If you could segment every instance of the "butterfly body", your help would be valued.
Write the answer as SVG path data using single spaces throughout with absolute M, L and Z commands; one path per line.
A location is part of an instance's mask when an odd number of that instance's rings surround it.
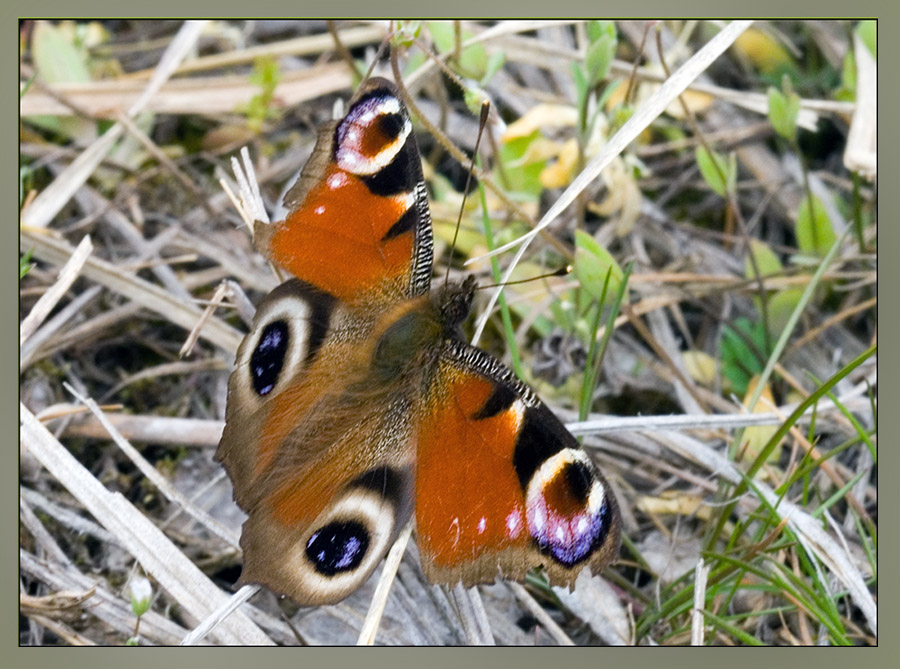
M 243 582 L 259 582 L 303 604 L 331 603 L 344 598 L 364 582 L 414 512 L 423 570 L 431 582 L 470 585 L 503 577 L 521 580 L 529 569 L 542 564 L 552 583 L 571 584 L 582 567 L 595 573 L 613 559 L 618 547 L 618 513 L 610 489 L 586 453 L 529 388 L 486 352 L 466 344 L 461 329 L 475 295 L 474 279 L 446 283 L 430 292 L 432 257 L 430 218 L 419 156 L 406 111 L 389 81 L 374 79 L 364 85 L 344 119 L 325 128 L 306 168 L 285 201 L 294 209 L 284 222 L 255 226 L 255 240 L 260 250 L 294 276 L 266 296 L 237 355 L 229 386 L 226 425 L 217 454 L 234 482 L 236 502 L 249 513 L 240 539 L 244 555 Z

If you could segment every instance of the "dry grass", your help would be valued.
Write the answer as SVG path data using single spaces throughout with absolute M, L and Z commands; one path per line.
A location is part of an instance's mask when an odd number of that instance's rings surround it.
M 92 25 L 23 24 L 20 154 L 22 187 L 20 251 L 31 266 L 21 282 L 20 644 L 123 644 L 136 632 L 128 585 L 146 574 L 155 599 L 137 628 L 141 644 L 177 644 L 204 620 L 216 625 L 193 640 L 213 644 L 351 644 L 452 644 L 875 644 L 877 607 L 876 214 L 874 107 L 867 104 L 875 68 L 854 22 L 790 22 L 758 25 L 722 54 L 746 26 L 677 22 L 658 23 L 660 49 L 645 22 L 616 22 L 616 56 L 606 76 L 579 100 L 573 64 L 583 68 L 597 36 L 593 27 L 569 22 L 462 24 L 459 52 L 452 47 L 453 27 L 427 26 L 396 58 L 423 125 L 417 130 L 433 201 L 437 273 L 445 271 L 465 171 L 447 153 L 471 150 L 478 130 L 449 75 L 478 76 L 494 53 L 505 58 L 482 84 L 493 105 L 478 186 L 466 206 L 452 271 L 473 270 L 485 284 L 502 279 L 515 253 L 483 259 L 489 249 L 510 242 L 522 256 L 513 278 L 532 277 L 575 260 L 576 274 L 509 286 L 497 305 L 485 294 L 474 319 L 482 344 L 516 368 L 584 441 L 616 490 L 626 535 L 619 563 L 570 592 L 548 588 L 538 576 L 523 585 L 499 583 L 469 592 L 431 587 L 421 575 L 414 539 L 394 553 L 396 578 L 374 579 L 339 605 L 301 610 L 266 591 L 230 594 L 241 564 L 237 540 L 242 519 L 222 470 L 211 458 L 222 428 L 228 370 L 253 306 L 279 279 L 261 260 L 219 182 L 240 146 L 249 145 L 265 205 L 272 215 L 312 146 L 315 129 L 357 80 L 348 55 L 368 65 L 388 30 L 387 22 L 182 23 L 114 21 L 100 38 Z M 799 143 L 778 137 L 766 117 L 768 85 L 778 85 L 787 72 L 799 97 Z M 596 254 L 585 234 L 631 273 L 616 312 L 595 308 Z M 698 146 L 734 156 L 738 179 L 722 198 L 696 166 Z M 811 247 L 796 230 L 807 192 L 818 196 L 825 210 Z M 439 60 L 423 57 L 447 34 L 452 41 Z

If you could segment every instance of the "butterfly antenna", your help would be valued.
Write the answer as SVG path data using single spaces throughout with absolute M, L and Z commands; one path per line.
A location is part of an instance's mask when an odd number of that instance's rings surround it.
M 490 108 L 490 102 L 486 98 L 482 103 L 480 115 L 479 126 L 476 142 L 471 159 L 470 167 L 467 173 L 467 177 L 463 191 L 463 197 L 460 209 L 448 260 L 445 278 L 445 284 L 449 282 L 450 262 L 457 242 L 462 216 L 475 166 L 475 162 L 480 144 L 487 121 Z
M 566 265 L 566 266 L 552 272 L 514 281 L 508 281 L 504 283 L 489 284 L 476 286 L 476 290 L 494 288 L 527 283 L 553 277 L 567 276 L 569 274 L 573 271 L 573 265 Z

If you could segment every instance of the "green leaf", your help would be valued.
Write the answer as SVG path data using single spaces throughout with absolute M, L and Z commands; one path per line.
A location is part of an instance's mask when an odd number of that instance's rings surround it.
M 859 22 L 856 28 L 856 32 L 867 47 L 874 58 L 877 58 L 877 22 L 874 20 L 864 20 Z
M 466 48 L 462 51 L 458 65 L 461 73 L 465 76 L 475 79 L 479 81 L 484 78 L 487 71 L 489 60 L 487 51 L 483 44 L 475 44 Z M 463 40 L 467 39 L 471 35 L 463 32 Z
M 84 51 L 77 48 L 62 28 L 45 21 L 38 21 L 35 26 L 32 41 L 32 54 L 38 74 L 45 83 L 52 83 L 89 82 L 91 78 Z
M 490 79 L 502 68 L 506 61 L 505 53 L 502 51 L 496 51 L 491 54 L 487 62 L 484 73 L 480 80 L 481 86 L 486 86 Z
M 770 122 L 777 133 L 789 141 L 795 141 L 797 129 L 797 118 L 800 106 L 800 97 L 791 89 L 785 94 L 771 86 L 768 90 L 768 114 Z
M 764 362 L 762 358 L 765 353 L 765 334 L 761 320 L 753 322 L 746 318 L 742 317 L 736 319 L 733 326 L 724 326 L 721 344 L 721 366 L 723 375 L 731 386 L 730 390 L 741 397 L 745 395 L 751 378 L 763 371 Z
M 436 48 L 439 53 L 446 53 L 451 51 L 454 46 L 454 29 L 452 23 L 447 21 L 429 21 L 426 25 Z
M 755 239 L 750 239 L 750 252 L 761 277 L 763 277 L 779 273 L 783 268 L 781 263 L 774 251 L 765 243 Z M 757 278 L 754 265 L 749 256 L 745 262 L 745 277 L 749 279 Z
M 613 61 L 617 44 L 614 36 L 603 35 L 597 41 L 590 44 L 587 50 L 585 61 L 585 67 L 589 84 L 592 87 L 602 80 L 606 78 Z
M 566 332 L 568 332 L 575 328 L 576 316 L 572 307 L 571 303 L 560 300 L 554 300 L 549 307 L 550 311 L 553 316 L 555 324 Z
M 848 50 L 844 57 L 842 64 L 841 77 L 841 85 L 832 93 L 835 100 L 847 102 L 851 102 L 855 101 L 856 80 L 856 62 L 853 50 Z
M 254 70 L 250 77 L 250 81 L 260 89 L 247 103 L 239 106 L 238 110 L 246 116 L 248 125 L 254 133 L 260 132 L 267 120 L 278 117 L 280 111 L 273 106 L 274 92 L 281 78 L 277 61 L 268 55 L 257 59 L 254 63 Z
M 85 83 L 91 81 L 90 69 L 88 63 L 86 50 L 78 48 L 73 41 L 73 31 L 65 29 L 63 25 L 55 25 L 45 21 L 38 21 L 35 25 L 32 41 L 32 55 L 35 65 L 36 75 L 45 83 Z M 28 116 L 28 123 L 86 143 L 97 136 L 97 124 L 91 120 L 69 115 L 60 116 L 50 115 Z
M 541 138 L 540 130 L 535 130 L 528 135 L 520 137 L 501 143 L 499 152 L 500 160 L 504 167 L 503 175 L 509 191 L 516 194 L 522 199 L 534 201 L 538 199 L 543 189 L 539 177 L 547 162 L 547 159 L 529 160 L 527 154 L 531 143 Z M 500 177 L 499 168 L 495 168 L 499 182 L 504 182 Z
M 420 36 L 422 26 L 422 22 L 417 20 L 407 20 L 403 21 L 398 21 L 398 25 L 397 29 L 391 38 L 392 45 L 408 48 L 414 44 L 414 40 Z
M 20 256 L 20 280 L 24 278 L 27 274 L 34 266 L 34 264 L 30 262 L 33 253 L 33 249 L 30 249 Z
M 587 21 L 586 28 L 588 39 L 592 44 L 606 36 L 616 40 L 617 36 L 616 26 L 614 21 L 596 20 Z
M 34 175 L 33 171 L 30 165 L 21 165 L 19 172 L 19 206 L 22 207 L 27 193 L 33 187 Z
M 461 74 L 480 81 L 484 79 L 490 64 L 487 51 L 483 44 L 475 44 L 463 49 L 456 64 Z M 426 24 L 439 52 L 444 53 L 452 52 L 456 47 L 456 41 L 455 28 L 453 22 L 441 21 L 431 21 Z M 460 34 L 460 41 L 464 42 L 473 36 L 471 32 L 463 30 Z
M 779 337 L 786 326 L 791 315 L 797 306 L 804 292 L 803 288 L 789 288 L 778 291 L 769 297 L 767 301 L 767 319 L 770 335 L 773 339 Z
M 467 108 L 473 115 L 478 115 L 486 98 L 485 93 L 480 88 L 466 87 L 464 90 L 463 95 L 464 101 Z
M 584 109 L 584 102 L 589 92 L 589 83 L 586 75 L 578 63 L 572 62 L 571 66 L 572 70 L 573 82 L 576 89 L 576 109 Z
M 729 159 L 714 150 L 711 154 L 704 146 L 698 146 L 695 152 L 696 160 L 702 176 L 711 189 L 725 199 L 735 189 L 737 172 L 736 157 L 732 153 Z
M 809 196 L 804 196 L 797 211 L 797 218 L 795 228 L 795 233 L 800 251 L 806 254 L 823 257 L 837 240 L 824 205 L 816 196 L 812 196 L 812 208 L 810 202 Z
M 609 274 L 609 280 L 605 295 L 616 295 L 623 277 L 623 271 L 614 258 L 589 234 L 581 230 L 576 230 L 575 235 L 576 249 L 574 263 L 574 273 L 581 285 L 596 300 L 602 299 L 605 284 Z

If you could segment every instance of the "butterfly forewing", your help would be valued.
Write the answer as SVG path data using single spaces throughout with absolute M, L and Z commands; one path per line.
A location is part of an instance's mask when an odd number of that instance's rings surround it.
M 426 192 L 418 150 L 410 119 L 391 82 L 374 78 L 361 88 L 344 119 L 323 129 L 312 157 L 294 188 L 288 193 L 287 200 L 293 210 L 284 221 L 255 227 L 258 244 L 270 259 L 298 278 L 352 305 L 364 306 L 411 298 L 426 293 L 430 285 L 432 261 L 432 232 Z

